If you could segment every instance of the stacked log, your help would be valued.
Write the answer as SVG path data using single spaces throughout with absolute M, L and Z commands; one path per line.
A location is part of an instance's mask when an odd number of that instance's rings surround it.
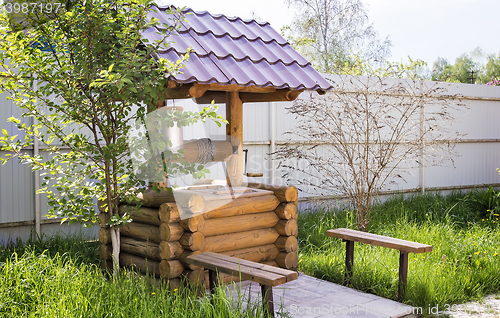
M 139 209 L 134 205 L 124 203 L 118 207 L 121 215 L 128 214 L 133 221 L 121 227 L 121 246 L 120 263 L 143 273 L 148 273 L 158 278 L 157 285 L 168 283 L 176 288 L 180 288 L 180 282 L 185 282 L 194 286 L 202 286 L 206 284 L 206 271 L 202 268 L 187 263 L 187 258 L 191 255 L 209 251 L 260 263 L 295 270 L 298 264 L 297 251 L 297 189 L 292 186 L 279 187 L 260 184 L 248 184 L 253 190 L 238 189 L 239 194 L 235 200 L 233 194 L 208 187 L 182 192 L 180 196 L 174 196 L 166 191 L 158 193 L 149 190 L 137 199 L 143 204 Z M 101 227 L 99 235 L 101 243 L 99 250 L 103 268 L 112 266 L 112 254 L 110 230 L 107 224 L 107 213 L 100 213 Z M 224 283 L 238 280 L 240 278 L 221 274 L 221 279 Z
M 204 227 L 197 229 L 204 239 L 204 245 L 199 250 L 191 253 L 204 252 L 215 252 L 243 259 L 262 263 L 271 262 L 276 265 L 274 260 L 279 253 L 278 249 L 274 244 L 279 235 L 275 227 L 280 219 L 275 213 L 275 209 L 281 203 L 271 191 L 258 191 L 250 194 L 245 193 L 234 199 L 227 195 L 221 195 L 218 199 L 206 200 L 204 219 Z M 220 281 L 224 283 L 239 281 L 239 278 L 224 274 L 220 274 Z M 205 284 L 208 279 L 208 274 L 205 270 Z M 189 252 L 184 257 L 190 256 Z
M 276 257 L 275 261 L 278 265 L 280 267 L 292 270 L 296 270 L 298 266 L 298 246 L 297 237 L 298 233 L 297 216 L 297 208 L 296 201 L 292 202 L 283 202 L 276 208 L 276 214 L 281 220 L 276 224 L 275 229 L 280 235 L 274 244 L 280 252 Z
M 281 202 L 275 210 L 276 215 L 280 219 L 275 226 L 276 230 L 280 235 L 274 243 L 279 252 L 279 253 L 274 260 L 278 265 L 280 267 L 292 270 L 296 270 L 298 266 L 298 245 L 297 240 L 298 228 L 297 221 L 298 213 L 297 215 L 298 194 L 297 189 L 293 186 L 276 186 L 257 183 L 249 183 L 248 186 L 252 188 L 264 189 L 272 191 L 278 199 Z
M 160 204 L 158 208 L 157 196 L 147 193 L 146 199 L 154 201 L 152 206 L 143 206 L 139 207 L 125 204 L 120 205 L 119 210 L 121 215 L 128 214 L 133 221 L 120 227 L 120 264 L 125 267 L 129 267 L 141 273 L 150 275 L 157 278 L 155 285 L 168 285 L 172 289 L 178 288 L 181 276 L 185 268 L 179 260 L 184 250 L 179 241 L 185 231 L 179 223 L 180 219 L 177 205 L 173 202 Z M 110 268 L 112 264 L 112 253 L 110 227 L 106 224 L 109 218 L 107 213 L 100 213 L 101 227 L 99 235 L 101 243 L 99 250 L 103 268 Z

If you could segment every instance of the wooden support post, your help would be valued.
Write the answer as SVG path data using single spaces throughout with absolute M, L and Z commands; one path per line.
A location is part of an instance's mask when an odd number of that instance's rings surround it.
M 238 92 L 226 92 L 226 120 L 229 122 L 226 126 L 226 135 L 232 137 L 230 140 L 235 150 L 234 154 L 227 162 L 227 184 L 236 187 L 241 186 L 243 182 L 243 153 L 242 149 L 243 137 L 243 105 Z
M 399 277 L 398 296 L 399 300 L 402 300 L 402 297 L 405 291 L 407 282 L 408 264 L 408 252 L 400 251 L 399 270 Z
M 215 290 L 218 284 L 217 277 L 217 272 L 213 270 L 210 270 L 208 271 L 209 275 L 209 288 L 211 293 L 214 294 L 215 292 Z
M 345 240 L 346 244 L 346 260 L 345 264 L 346 266 L 346 270 L 344 280 L 344 285 L 348 285 L 346 284 L 351 280 L 353 273 L 352 269 L 353 271 L 354 255 L 354 241 Z
M 265 285 L 261 284 L 262 302 L 264 310 L 267 311 L 268 315 L 271 317 L 275 317 L 274 310 L 272 286 Z

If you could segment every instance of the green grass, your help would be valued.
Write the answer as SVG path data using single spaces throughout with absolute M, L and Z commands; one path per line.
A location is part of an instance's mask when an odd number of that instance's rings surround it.
M 236 284 L 233 291 L 237 301 L 232 300 L 222 289 L 218 289 L 216 294 L 211 297 L 195 297 L 196 292 L 187 288 L 171 291 L 167 288 L 157 288 L 146 277 L 123 271 L 119 277 L 107 278 L 98 267 L 97 242 L 87 242 L 85 238 L 56 236 L 24 245 L 19 242 L 0 248 L 0 317 L 181 317 L 198 317 L 202 318 L 213 317 L 264 317 L 260 303 L 251 303 L 247 306 L 243 306 L 243 300 L 249 295 L 242 295 Z
M 449 196 L 432 195 L 416 196 L 406 199 L 398 197 L 376 206 L 368 232 L 432 245 L 434 250 L 430 253 L 409 255 L 408 285 L 403 302 L 416 307 L 422 307 L 425 313 L 429 306 L 443 308 L 448 305 L 463 303 L 500 290 L 500 231 L 497 218 L 487 201 L 485 192 L 476 191 L 470 194 L 453 194 Z M 354 215 L 348 211 L 332 211 L 318 210 L 312 213 L 300 213 L 299 218 L 299 270 L 313 276 L 337 283 L 343 283 L 345 263 L 345 244 L 338 239 L 325 237 L 325 230 L 344 227 L 355 228 Z M 365 244 L 355 243 L 353 278 L 348 286 L 391 299 L 397 299 L 399 258 L 399 251 Z

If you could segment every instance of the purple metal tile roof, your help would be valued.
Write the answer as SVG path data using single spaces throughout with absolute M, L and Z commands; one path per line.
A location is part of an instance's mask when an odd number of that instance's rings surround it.
M 191 46 L 192 50 L 189 58 L 181 72 L 171 78 L 179 83 L 219 84 L 224 85 L 236 84 L 242 86 L 273 87 L 277 89 L 306 90 L 329 90 L 331 86 L 312 66 L 309 62 L 296 51 L 291 46 L 282 36 L 267 23 L 259 23 L 254 20 L 245 20 L 235 17 L 227 17 L 223 15 L 212 15 L 207 12 L 197 12 L 187 8 L 183 12 L 187 21 L 182 21 L 179 30 L 168 37 L 158 52 L 158 56 L 173 61 L 178 60 Z M 149 17 L 154 17 L 160 20 L 159 29 L 163 24 L 172 25 L 172 15 L 167 14 L 168 6 L 159 6 L 150 12 Z M 151 28 L 143 33 L 143 37 L 150 41 L 159 40 L 160 36 L 157 28 Z

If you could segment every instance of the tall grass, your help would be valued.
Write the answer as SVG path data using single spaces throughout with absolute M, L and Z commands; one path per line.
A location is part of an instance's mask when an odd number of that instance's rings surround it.
M 403 302 L 418 307 L 422 307 L 425 313 L 429 307 L 452 305 L 465 302 L 500 290 L 500 275 L 498 270 L 500 262 L 500 232 L 496 215 L 482 204 L 482 191 L 469 194 L 453 194 L 449 196 L 431 195 L 417 196 L 406 199 L 398 197 L 376 206 L 368 232 L 432 245 L 434 250 L 430 253 L 409 255 L 408 285 Z M 344 227 L 354 228 L 355 222 L 353 213 L 349 211 L 331 211 L 319 210 L 312 213 L 301 213 L 299 217 L 299 270 L 311 275 L 337 283 L 342 283 L 345 264 L 345 245 L 338 239 L 333 239 L 325 236 L 325 230 Z M 350 283 L 351 287 L 388 298 L 397 299 L 399 259 L 399 251 L 391 249 L 356 243 L 354 261 L 353 278 Z
M 219 288 L 215 295 L 207 297 L 195 297 L 201 292 L 187 288 L 172 291 L 165 287 L 159 288 L 148 278 L 124 271 L 117 278 L 104 275 L 97 265 L 96 248 L 97 244 L 78 237 L 68 237 L 58 236 L 34 242 L 30 245 L 15 244 L 2 248 L 0 263 L 0 317 L 182 317 L 264 317 L 261 304 L 257 302 L 245 301 L 249 295 L 242 294 L 238 287 L 234 287 L 232 293 L 228 295 L 224 289 Z

